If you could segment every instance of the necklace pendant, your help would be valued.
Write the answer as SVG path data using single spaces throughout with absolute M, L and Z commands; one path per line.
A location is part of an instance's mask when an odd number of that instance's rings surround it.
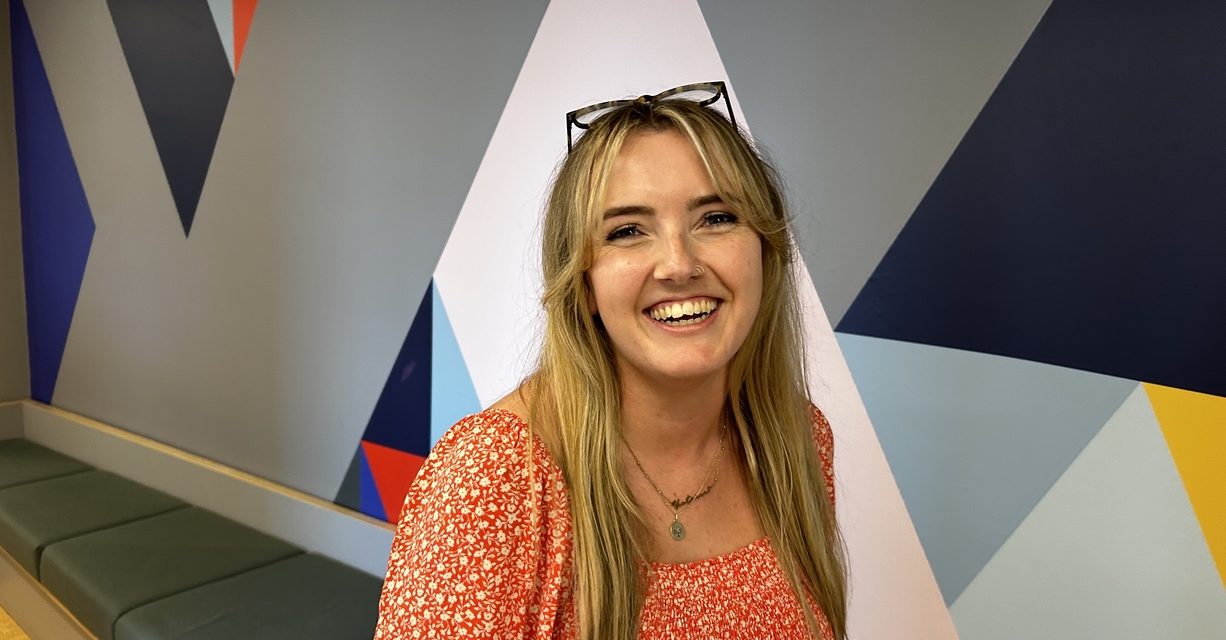
M 676 517 L 670 526 L 670 535 L 675 541 L 679 541 L 683 540 L 686 534 L 685 528 Z

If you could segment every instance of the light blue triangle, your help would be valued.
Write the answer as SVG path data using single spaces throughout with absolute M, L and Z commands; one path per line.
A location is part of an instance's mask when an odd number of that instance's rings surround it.
M 1137 385 L 1134 381 L 1012 358 L 878 338 L 835 333 L 947 604 L 953 602 Z
M 433 297 L 431 379 L 431 407 L 430 426 L 431 448 L 446 431 L 462 417 L 481 411 L 480 403 L 441 298 L 438 285 L 434 282 Z
M 1161 638 L 1165 640 L 1200 640 L 1226 637 L 1226 595 L 1204 537 L 1143 386 L 1139 384 L 950 608 L 962 640 L 1078 640 L 1086 638 Z

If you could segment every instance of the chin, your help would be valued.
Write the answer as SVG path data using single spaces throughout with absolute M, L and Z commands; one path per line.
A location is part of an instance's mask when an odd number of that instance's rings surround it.
M 662 381 L 675 382 L 701 382 L 712 377 L 723 375 L 727 367 L 722 367 L 673 369 L 665 370 L 658 370 L 651 376 Z

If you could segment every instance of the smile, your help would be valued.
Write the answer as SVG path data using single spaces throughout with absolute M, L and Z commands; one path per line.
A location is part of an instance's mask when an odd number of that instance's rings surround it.
M 700 323 L 711 315 L 719 307 L 719 302 L 713 299 L 706 298 L 690 301 L 657 304 L 645 311 L 652 319 L 665 325 L 677 327 Z

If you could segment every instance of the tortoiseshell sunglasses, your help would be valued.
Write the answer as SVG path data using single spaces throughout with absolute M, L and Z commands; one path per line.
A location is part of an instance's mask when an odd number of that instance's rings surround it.
M 566 113 L 568 146 L 568 153 L 573 149 L 574 141 L 573 129 L 577 128 L 586 130 L 597 118 L 612 110 L 630 104 L 638 104 L 651 105 L 667 99 L 678 99 L 691 100 L 702 106 L 710 105 L 723 98 L 729 119 L 735 127 L 736 123 L 725 83 L 721 81 L 688 84 L 669 89 L 653 95 L 643 95 L 636 98 L 601 102 Z

